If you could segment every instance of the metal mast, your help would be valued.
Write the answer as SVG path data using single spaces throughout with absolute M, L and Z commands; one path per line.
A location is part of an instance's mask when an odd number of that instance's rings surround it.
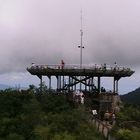
M 79 48 L 80 46 L 80 70 L 82 67 L 82 49 L 84 48 L 83 45 L 83 27 L 82 23 L 83 25 L 82 21 L 83 23 L 82 19 L 83 21 L 82 12 L 82 8 L 81 11 L 81 24 L 80 35 L 81 37 L 80 44 Z
M 81 11 L 81 16 L 80 20 L 81 18 L 81 23 L 80 36 L 81 37 L 80 40 L 80 46 L 77 47 L 80 48 L 80 69 L 82 69 L 82 49 L 84 48 L 83 43 L 83 22 L 82 24 L 83 20 L 83 19 L 82 15 L 83 17 L 82 12 L 82 8 Z M 81 81 L 80 84 L 80 90 L 81 92 L 82 85 Z M 80 82 L 81 80 L 81 75 L 80 77 Z

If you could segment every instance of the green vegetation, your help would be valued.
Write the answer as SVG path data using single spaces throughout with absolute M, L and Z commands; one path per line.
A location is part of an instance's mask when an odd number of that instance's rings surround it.
M 116 140 L 139 140 L 140 138 L 140 132 L 139 134 L 140 130 L 140 106 L 136 105 L 129 104 L 125 104 L 123 109 L 117 114 L 117 119 L 116 124 L 112 131 L 113 134 L 116 138 Z
M 43 82 L 43 86 L 42 93 L 44 94 L 39 94 L 40 89 L 35 87 L 34 85 L 30 85 L 28 90 L 20 92 L 15 90 L 9 89 L 3 90 L 5 91 L 0 91 L 0 140 L 103 140 L 104 138 L 97 131 L 94 127 L 89 121 L 90 116 L 89 109 L 91 108 L 91 104 L 89 100 L 85 101 L 86 105 L 79 105 L 74 103 L 70 98 L 70 94 L 58 94 L 52 92 L 54 91 L 49 92 L 47 88 Z M 140 140 L 140 106 L 135 104 L 131 104 L 125 103 L 124 107 L 120 110 L 122 111 L 117 114 L 116 124 L 113 128 L 111 132 L 113 137 L 117 140 Z
M 125 104 L 121 111 L 117 115 L 117 122 L 112 132 L 114 136 L 115 135 L 118 140 L 139 140 L 140 138 L 140 107 L 140 88 L 137 88 L 137 89 L 127 94 L 121 96 L 121 99 Z
M 76 105 L 68 99 L 66 95 L 55 94 L 51 93 L 45 94 L 45 93 L 41 95 L 37 94 L 37 90 L 32 84 L 29 89 L 29 90 L 21 92 L 8 89 L 4 91 L 0 91 L 0 140 L 104 140 L 101 136 L 96 130 L 89 122 L 89 115 L 84 106 L 80 106 Z

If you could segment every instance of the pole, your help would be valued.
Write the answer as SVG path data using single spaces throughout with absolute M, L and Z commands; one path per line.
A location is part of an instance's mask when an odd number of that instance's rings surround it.
M 49 76 L 49 92 L 51 89 L 51 76 Z
M 114 94 L 116 91 L 116 85 L 115 87 L 116 81 L 114 76 L 114 80 L 113 89 Z
M 42 81 L 42 75 L 39 76 L 40 80 L 40 92 L 42 95 L 42 84 L 43 86 Z
M 101 82 L 101 77 L 98 77 L 98 91 L 100 94 Z
M 80 47 L 79 45 L 80 51 L 80 92 L 82 88 L 82 86 L 81 79 L 82 79 L 81 75 L 82 63 L 82 49 L 84 48 L 83 45 L 83 31 L 82 27 L 83 29 L 82 24 L 82 8 L 81 10 L 81 25 L 80 34 L 81 32 L 80 36 L 81 34 Z
M 116 80 L 116 92 L 118 95 L 118 80 Z

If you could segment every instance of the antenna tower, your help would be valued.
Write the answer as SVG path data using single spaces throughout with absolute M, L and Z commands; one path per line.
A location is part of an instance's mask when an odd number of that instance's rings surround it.
M 81 11 L 81 24 L 80 35 L 81 37 L 80 42 L 80 47 L 79 45 L 80 51 L 80 70 L 82 67 L 82 54 L 83 56 L 82 49 L 84 48 L 83 43 L 83 17 L 82 8 Z
M 83 56 L 82 51 L 83 47 L 84 49 L 83 42 L 83 17 L 82 8 L 81 11 L 81 16 L 80 20 L 81 18 L 81 23 L 80 36 L 80 46 L 78 46 L 80 49 L 80 69 L 82 69 L 82 54 Z M 81 75 L 80 77 L 80 92 L 81 90 L 82 86 L 81 79 Z

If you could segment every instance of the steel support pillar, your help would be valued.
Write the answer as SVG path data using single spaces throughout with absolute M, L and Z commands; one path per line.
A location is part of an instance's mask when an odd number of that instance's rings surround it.
M 61 89 L 61 76 L 59 76 L 59 81 L 60 91 Z
M 116 91 L 116 85 L 115 78 L 114 76 L 113 88 L 113 93 L 117 92 Z
M 58 76 L 56 76 L 57 84 L 57 92 L 58 90 L 59 84 L 58 80 Z
M 42 75 L 41 75 L 37 77 L 41 78 L 40 79 L 40 92 L 42 95 L 42 84 L 43 86 L 42 81 Z
M 89 80 L 89 92 L 91 92 L 92 82 L 90 77 Z
M 49 90 L 51 90 L 51 76 L 48 76 L 49 80 Z
M 75 79 L 74 81 L 75 85 L 74 88 L 75 86 L 74 90 L 76 91 L 76 81 Z M 76 75 L 75 78 L 76 79 Z
M 62 89 L 64 90 L 65 83 L 64 79 L 64 75 L 63 78 L 63 82 Z
M 73 82 L 74 79 L 73 78 L 71 79 L 72 83 L 72 85 L 74 81 Z M 74 88 L 73 89 L 73 85 L 72 86 L 72 92 Z
M 81 79 L 82 79 L 80 75 L 80 92 L 82 90 L 82 86 Z
M 116 80 L 116 93 L 118 93 L 118 80 Z
M 101 77 L 98 77 L 98 91 L 100 94 L 101 84 Z
M 93 76 L 91 79 L 91 86 L 92 84 L 91 88 L 91 92 L 93 89 Z
M 87 91 L 87 80 L 85 78 L 85 91 Z
M 57 76 L 57 90 L 60 90 L 61 88 L 61 76 Z
M 69 77 L 69 85 L 68 89 L 70 92 L 70 81 L 71 83 L 70 79 L 70 75 Z

